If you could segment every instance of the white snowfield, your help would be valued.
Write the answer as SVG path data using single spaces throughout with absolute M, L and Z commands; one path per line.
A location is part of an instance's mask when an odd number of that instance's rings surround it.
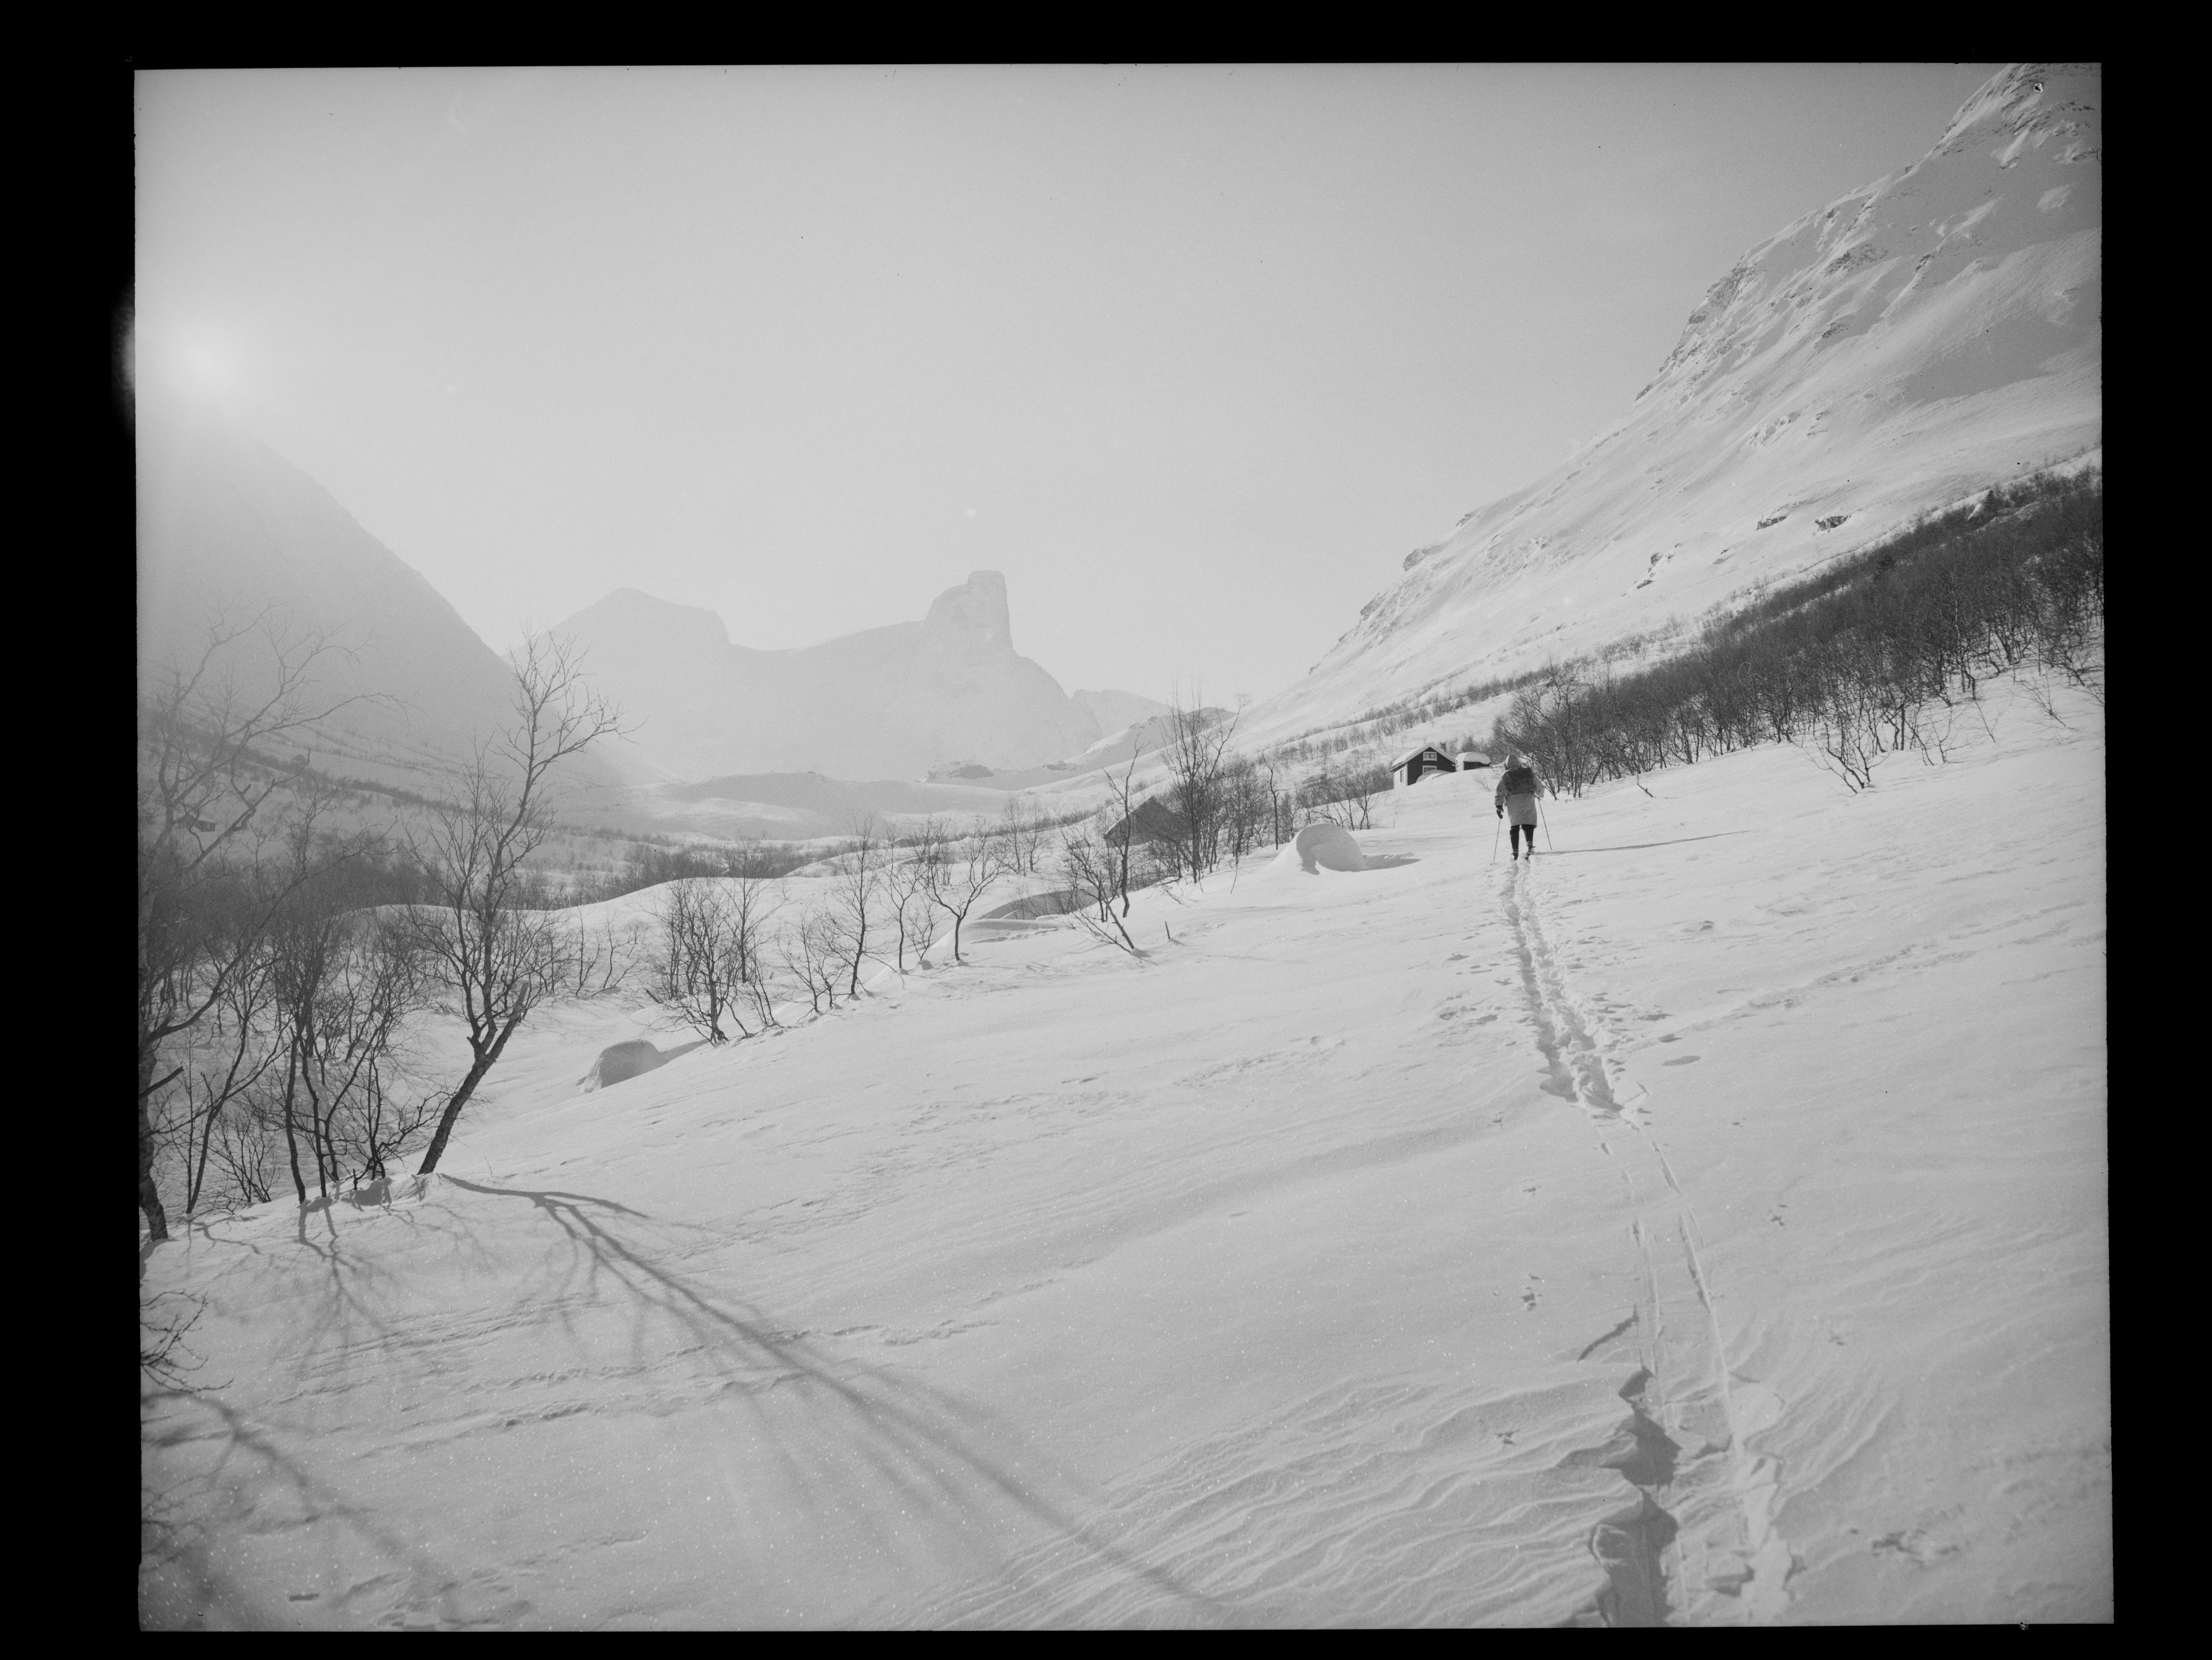
M 1142 961 L 1062 926 L 977 939 L 968 967 L 882 982 L 883 995 L 780 1037 L 692 1053 L 592 1095 L 574 1085 L 602 1047 L 653 1030 L 635 1008 L 577 1005 L 526 1030 L 430 1183 L 303 1213 L 288 1203 L 200 1225 L 149 1259 L 147 1286 L 204 1298 L 192 1391 L 148 1395 L 141 1618 L 153 1627 L 1487 1625 L 2097 1620 L 2112 1616 L 2102 716 L 2084 700 L 2057 727 L 2020 698 L 1996 697 L 1949 766 L 1890 757 L 1873 793 L 1852 796 L 1795 749 L 1765 748 L 1545 806 L 1555 851 L 1518 867 L 1497 851 L 1488 778 L 1433 777 L 1397 795 L 1395 824 L 1358 836 L 1373 869 L 1246 868 L 1132 913 Z

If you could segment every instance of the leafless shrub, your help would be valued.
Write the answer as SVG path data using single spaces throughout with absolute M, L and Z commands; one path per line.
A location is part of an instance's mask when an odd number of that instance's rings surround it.
M 1170 779 L 1163 797 L 1179 827 L 1178 841 L 1183 863 L 1194 880 L 1200 879 L 1218 859 L 1221 824 L 1226 808 L 1227 754 L 1239 717 L 1232 712 L 1203 707 L 1202 688 L 1194 688 L 1191 708 L 1184 706 L 1179 688 L 1171 696 L 1167 738 L 1161 752 Z
M 894 934 L 895 962 L 899 973 L 904 974 L 908 946 L 913 944 L 918 954 L 926 952 L 931 936 L 933 867 L 941 855 L 945 832 L 933 816 L 907 837 L 904 848 L 890 850 L 882 871 L 889 925 Z
M 460 804 L 438 812 L 413 847 L 417 861 L 428 875 L 434 901 L 412 913 L 413 946 L 465 1026 L 471 1059 L 463 1079 L 447 1099 L 418 1173 L 434 1172 L 462 1111 L 520 1025 L 544 999 L 557 992 L 574 973 L 574 935 L 541 905 L 540 882 L 525 862 L 551 835 L 550 777 L 558 764 L 620 729 L 617 715 L 586 684 L 578 659 L 565 646 L 539 638 L 531 641 L 514 666 L 514 718 L 507 732 L 480 749 L 464 777 Z
M 1710 617 L 1689 650 L 1635 674 L 1583 683 L 1572 670 L 1548 671 L 1518 692 L 1492 736 L 1540 758 L 1547 781 L 1572 794 L 1607 778 L 1637 777 L 1660 765 L 1686 764 L 1761 741 L 1798 743 L 1852 790 L 1869 788 L 1880 755 L 1911 750 L 1934 765 L 1948 755 L 1957 710 L 1978 710 L 1984 684 L 1995 676 L 2015 678 L 2052 719 L 2059 719 L 2051 687 L 2077 684 L 2102 699 L 2104 622 L 2101 477 L 2033 479 L 1959 512 L 1930 515 L 1896 536 L 1798 582 L 1759 592 L 1735 614 Z
M 1109 823 L 1107 844 L 1113 863 L 1116 894 L 1121 915 L 1126 918 L 1129 909 L 1137 838 L 1135 827 L 1138 801 L 1133 781 L 1139 758 L 1133 754 L 1118 775 L 1109 772 L 1106 775 L 1112 794 L 1103 814 Z
M 198 1211 L 205 1199 L 218 1205 L 232 1196 L 223 1162 L 214 1163 L 215 1187 L 208 1187 L 215 1148 L 240 1134 L 257 1087 L 282 1050 L 271 1031 L 270 1010 L 274 999 L 270 954 L 264 948 L 237 963 L 214 1004 L 185 1043 L 177 1086 L 157 1096 L 156 1128 L 163 1144 L 178 1147 L 186 1214 Z
M 1297 813 L 1301 823 L 1324 822 L 1335 823 L 1348 830 L 1371 829 L 1374 802 L 1389 788 L 1390 775 L 1388 764 L 1364 752 L 1349 757 L 1349 763 L 1340 768 L 1323 767 L 1304 781 L 1297 794 Z
M 835 923 L 837 955 L 848 966 L 848 997 L 858 997 L 862 969 L 870 956 L 869 940 L 872 921 L 879 921 L 887 897 L 884 875 L 891 854 L 888 842 L 872 814 L 856 814 L 849 828 L 849 846 L 839 858 L 830 884 L 833 908 L 827 913 Z
M 169 1054 L 211 1014 L 234 1000 L 239 977 L 261 973 L 265 930 L 289 894 L 285 884 L 261 867 L 258 855 L 272 802 L 290 780 L 266 755 L 357 699 L 315 703 L 311 695 L 311 672 L 331 647 L 326 636 L 287 634 L 266 614 L 242 626 L 211 621 L 195 660 L 174 665 L 141 690 L 137 708 L 137 1154 L 139 1206 L 151 1241 L 167 1240 L 170 1231 L 155 1169 L 171 1144 L 164 1131 L 164 1098 L 185 1074 L 186 1064 Z M 266 660 L 241 677 L 232 673 L 251 637 Z M 180 1116 L 186 1125 L 200 1122 L 205 1098 Z M 191 1168 L 205 1168 L 203 1153 L 185 1150 Z
M 964 836 L 944 842 L 927 868 L 927 891 L 932 905 L 948 917 L 952 923 L 951 941 L 955 964 L 963 962 L 962 929 L 972 910 L 987 892 L 1011 873 L 1011 860 L 1003 836 L 978 818 Z
M 811 1008 L 816 1014 L 836 1009 L 838 988 L 846 967 L 839 922 L 827 909 L 817 907 L 804 913 L 796 926 L 785 930 L 780 939 L 779 953 L 783 966 L 808 998 Z
M 1272 751 L 1259 757 L 1255 764 L 1258 778 L 1266 793 L 1268 846 L 1280 846 L 1287 838 L 1293 804 L 1292 787 L 1283 761 Z
M 1048 828 L 1044 818 L 1032 814 L 1024 799 L 1018 794 L 1009 798 L 1005 808 L 1005 822 L 1000 831 L 1009 873 L 1017 876 L 1038 874 Z
M 619 928 L 611 919 L 592 928 L 580 923 L 574 929 L 563 988 L 566 995 L 583 1001 L 621 992 L 641 948 L 636 927 Z
M 646 989 L 655 1004 L 669 1009 L 714 1045 L 730 1038 L 751 1036 L 744 1017 L 749 1011 L 760 1019 L 769 1003 L 766 932 L 781 900 L 767 885 L 754 879 L 688 879 L 668 885 L 660 912 L 660 929 Z
M 1116 854 L 1085 828 L 1071 828 L 1062 831 L 1057 860 L 1060 874 L 1067 884 L 1073 906 L 1073 914 L 1092 937 L 1140 958 L 1146 954 L 1136 946 L 1115 905 L 1118 887 Z

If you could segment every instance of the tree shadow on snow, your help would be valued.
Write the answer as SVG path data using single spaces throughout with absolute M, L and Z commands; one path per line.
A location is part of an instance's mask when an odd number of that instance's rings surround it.
M 141 1432 L 149 1448 L 213 1440 L 218 1446 L 212 1468 L 179 1485 L 190 1490 L 231 1486 L 234 1517 L 245 1491 L 253 1489 L 255 1509 L 283 1507 L 298 1512 L 300 1527 L 335 1520 L 406 1578 L 404 1624 L 455 1626 L 472 1624 L 455 1597 L 463 1582 L 406 1537 L 309 1472 L 299 1461 L 210 1389 L 163 1388 L 148 1390 L 141 1405 L 149 1416 Z M 236 1629 L 268 1629 L 295 1624 L 285 1584 L 251 1585 L 220 1561 L 228 1553 L 206 1523 L 182 1519 L 177 1487 L 156 1489 L 149 1468 L 142 1474 L 142 1549 L 138 1614 L 142 1629 L 204 1629 L 213 1624 Z M 213 1415 L 215 1432 L 193 1413 L 156 1423 L 151 1414 L 170 1402 Z M 389 1599 L 386 1576 L 378 1576 L 373 1585 Z
M 139 1612 L 143 1629 L 267 1628 L 295 1625 L 293 1586 L 251 1584 L 235 1568 L 239 1554 L 222 1547 L 223 1529 L 249 1512 L 294 1511 L 300 1528 L 333 1523 L 391 1568 L 361 1587 L 389 1602 L 395 1577 L 404 1583 L 392 1624 L 453 1627 L 485 1624 L 456 1600 L 464 1582 L 285 1450 L 286 1439 L 226 1402 L 223 1383 L 147 1388 L 142 1397 L 142 1449 L 148 1453 L 213 1446 L 212 1464 L 162 1482 L 151 1459 L 142 1461 L 142 1546 Z M 321 1263 L 328 1295 L 295 1298 L 288 1307 L 287 1345 L 300 1361 L 298 1381 L 307 1395 L 342 1384 L 349 1359 L 374 1369 L 384 1348 L 405 1336 L 389 1308 L 407 1286 L 372 1253 L 348 1253 L 337 1222 L 339 1206 L 375 1210 L 394 1225 L 416 1226 L 417 1213 L 375 1204 L 357 1193 L 314 1197 L 297 1212 L 294 1243 Z M 250 1236 L 223 1241 L 258 1260 L 270 1257 Z M 327 1602 L 319 1591 L 311 1597 L 325 1614 L 348 1594 Z M 196 1224 L 203 1237 L 214 1241 L 212 1223 Z M 478 1252 L 477 1268 L 492 1268 L 489 1256 Z
M 670 1323 L 726 1377 L 717 1401 L 749 1413 L 759 1444 L 774 1445 L 795 1485 L 824 1509 L 866 1517 L 887 1554 L 899 1548 L 895 1534 L 913 1512 L 939 1517 L 966 1535 L 990 1508 L 1016 1513 L 1189 1608 L 1212 1604 L 1165 1569 L 1142 1561 L 1104 1541 L 1038 1491 L 1037 1483 L 988 1452 L 987 1441 L 1014 1439 L 989 1414 L 933 1388 L 861 1361 L 838 1360 L 741 1300 L 713 1295 L 623 1232 L 626 1222 L 651 1223 L 646 1214 L 611 1201 L 572 1192 L 497 1187 L 448 1176 L 450 1185 L 489 1197 L 525 1200 L 562 1231 L 572 1250 L 571 1288 L 587 1294 L 617 1290 L 634 1303 L 633 1352 L 640 1365 L 653 1365 L 647 1341 L 655 1320 Z M 787 1435 L 793 1389 L 805 1405 L 804 1433 Z
M 771 1449 L 794 1489 L 823 1513 L 855 1520 L 884 1556 L 900 1554 L 918 1517 L 942 1520 L 942 1536 L 978 1539 L 977 1578 L 1004 1565 L 987 1540 L 991 1513 L 1025 1519 L 1103 1567 L 1147 1583 L 1188 1614 L 1230 1614 L 1171 1573 L 1109 1543 L 1038 1489 L 1054 1475 L 1025 1450 L 1026 1473 L 988 1450 L 1017 1438 L 986 1411 L 867 1362 L 836 1359 L 743 1301 L 714 1295 L 666 1263 L 667 1250 L 636 1237 L 653 1219 L 614 1201 L 564 1190 L 503 1188 L 445 1174 L 446 1184 L 489 1198 L 525 1201 L 559 1230 L 569 1250 L 556 1286 L 529 1288 L 519 1300 L 586 1346 L 579 1317 L 611 1301 L 630 1304 L 633 1376 L 678 1377 L 689 1365 L 722 1377 L 714 1404 L 747 1414 L 755 1444 Z M 384 1570 L 353 1569 L 354 1591 L 314 1596 L 319 1620 L 460 1627 L 507 1624 L 514 1603 L 485 1602 L 483 1577 L 447 1569 L 404 1535 L 404 1523 L 349 1496 L 318 1472 L 296 1435 L 250 1418 L 215 1389 L 174 1388 L 146 1391 L 145 1449 L 192 1461 L 163 1479 L 149 1459 L 142 1475 L 141 1625 L 149 1628 L 292 1626 L 297 1594 L 319 1584 L 253 1584 L 226 1535 L 240 1528 L 333 1526 Z M 411 1284 L 365 1252 L 345 1252 L 331 1206 L 301 1213 L 295 1243 L 321 1261 L 331 1294 L 296 1299 L 299 1383 L 308 1395 L 342 1380 L 349 1362 L 370 1370 L 422 1343 L 401 1307 Z M 410 1227 L 453 1233 L 475 1274 L 512 1272 L 453 1211 L 435 1207 L 386 1212 Z M 346 1597 L 364 1599 L 349 1619 Z

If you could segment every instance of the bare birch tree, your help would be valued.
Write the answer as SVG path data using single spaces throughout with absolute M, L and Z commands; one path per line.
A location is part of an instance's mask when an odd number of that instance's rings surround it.
M 813 1013 L 836 1010 L 838 987 L 844 966 L 838 921 L 825 909 L 815 908 L 805 911 L 796 927 L 785 930 L 779 943 L 782 965 L 804 989 Z
M 1086 829 L 1077 827 L 1062 831 L 1058 861 L 1060 874 L 1068 884 L 1073 902 L 1073 911 L 1079 924 L 1093 937 L 1140 958 L 1147 955 L 1135 945 L 1114 904 L 1117 890 L 1115 851 L 1095 838 Z
M 975 821 L 967 835 L 948 847 L 944 856 L 932 864 L 929 894 L 933 905 L 951 918 L 954 962 L 965 962 L 961 949 L 962 929 L 969 914 L 985 893 L 1009 873 L 1010 863 L 1002 836 L 980 818 Z
M 1112 792 L 1106 813 L 1118 816 L 1107 830 L 1121 916 L 1126 918 L 1130 906 L 1131 878 L 1136 833 L 1134 820 L 1139 804 L 1133 781 L 1139 757 L 1133 753 L 1118 777 L 1109 771 L 1104 775 Z
M 857 998 L 862 965 L 866 959 L 872 914 L 880 912 L 884 891 L 884 867 L 889 848 L 874 815 L 860 812 L 848 821 L 848 850 L 840 857 L 828 884 L 836 909 L 831 914 L 836 922 L 841 956 L 848 962 L 848 998 Z
M 726 1020 L 741 1038 L 751 1035 L 741 1012 L 749 1007 L 764 1022 L 768 1005 L 765 936 L 778 903 L 769 885 L 755 879 L 688 879 L 671 884 L 660 913 L 661 929 L 647 988 L 652 1000 L 672 1011 L 714 1045 L 728 1041 Z
M 532 639 L 514 666 L 514 721 L 507 732 L 480 747 L 463 781 L 462 801 L 438 812 L 414 844 L 416 855 L 429 876 L 434 902 L 416 910 L 415 942 L 465 1026 L 471 1062 L 446 1104 L 417 1174 L 434 1173 L 464 1109 L 526 1018 L 563 981 L 574 941 L 556 915 L 543 909 L 542 884 L 525 862 L 551 836 L 550 779 L 555 767 L 620 729 L 617 715 L 585 682 L 578 660 L 568 646 L 540 637 Z
M 1184 862 L 1193 880 L 1201 878 L 1216 860 L 1220 825 L 1224 809 L 1225 755 L 1239 719 L 1234 713 L 1209 711 L 1202 706 L 1202 688 L 1194 688 L 1193 708 L 1183 707 L 1179 688 L 1171 694 L 1167 741 L 1162 751 L 1170 781 L 1164 796 L 1177 817 Z
M 404 1104 L 395 1094 L 398 1069 L 395 1047 L 402 1022 L 416 1005 L 419 970 L 407 934 L 386 927 L 372 915 L 349 910 L 310 888 L 276 930 L 274 955 L 275 1010 L 286 1055 L 282 1116 L 295 1185 L 301 1203 L 307 1203 L 306 1183 L 298 1147 L 305 1134 L 320 1197 L 328 1198 L 332 1183 L 383 1175 L 383 1159 L 428 1123 L 434 1095 Z
M 289 892 L 254 869 L 253 841 L 267 826 L 268 810 L 288 781 L 262 751 L 311 727 L 357 699 L 314 702 L 310 672 L 331 646 L 324 635 L 284 635 L 266 614 L 240 627 L 213 622 L 195 662 L 178 665 L 140 691 L 138 706 L 137 901 L 137 1200 L 151 1242 L 170 1237 L 155 1171 L 160 1140 L 155 1098 L 184 1074 L 183 1063 L 167 1064 L 167 1051 L 231 996 L 239 976 L 256 972 L 266 929 Z M 237 645 L 255 635 L 266 646 L 268 666 L 251 690 L 231 672 Z
M 1280 846 L 1286 838 L 1285 830 L 1291 802 L 1291 780 L 1281 771 L 1281 763 L 1275 753 L 1270 752 L 1261 756 L 1255 764 L 1267 792 L 1270 846 Z
M 1010 873 L 1017 875 L 1036 874 L 1042 855 L 1047 828 L 1043 814 L 1033 815 L 1021 795 L 1011 796 L 1006 805 L 1006 822 L 1002 829 L 1003 842 Z
M 890 923 L 896 936 L 895 956 L 898 970 L 903 975 L 908 946 L 918 934 L 917 953 L 926 952 L 929 942 L 928 924 L 933 910 L 928 896 L 932 883 L 931 866 L 938 857 L 944 831 L 933 817 L 925 820 L 919 830 L 907 836 L 905 849 L 889 848 L 884 866 L 884 882 Z
M 157 1132 L 167 1138 L 181 1133 L 186 1215 L 194 1213 L 209 1194 L 209 1165 L 216 1147 L 236 1140 L 246 1128 L 236 1121 L 252 1115 L 258 1087 L 282 1049 L 271 1037 L 270 1013 L 273 994 L 269 954 L 264 949 L 238 965 L 215 1006 L 191 1034 L 185 1048 L 178 1121 L 158 1122 Z M 228 1164 L 216 1161 L 217 1189 L 228 1195 Z

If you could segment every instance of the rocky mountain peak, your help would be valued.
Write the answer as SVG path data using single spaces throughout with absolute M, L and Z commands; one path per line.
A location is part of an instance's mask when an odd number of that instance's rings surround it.
M 2021 142 L 2041 151 L 2057 143 L 2050 159 L 2063 163 L 2090 162 L 2100 160 L 2100 71 L 2098 66 L 2081 64 L 2021 64 L 2002 70 L 1962 106 L 1934 154 L 1947 155 L 1994 139 L 2011 142 L 2003 148 L 2015 151 Z M 2009 166 L 2009 157 L 2000 154 L 2000 163 Z
M 988 647 L 1006 655 L 1013 655 L 1006 581 L 1001 572 L 981 570 L 971 573 L 964 584 L 945 590 L 933 601 L 925 620 L 925 627 L 933 636 L 951 636 L 970 647 Z

